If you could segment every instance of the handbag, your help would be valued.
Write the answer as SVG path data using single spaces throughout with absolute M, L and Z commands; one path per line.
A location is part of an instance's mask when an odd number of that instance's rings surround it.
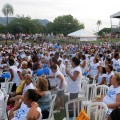
M 87 114 L 83 108 L 78 115 L 79 116 L 75 119 L 78 120 L 90 120 L 89 116 Z

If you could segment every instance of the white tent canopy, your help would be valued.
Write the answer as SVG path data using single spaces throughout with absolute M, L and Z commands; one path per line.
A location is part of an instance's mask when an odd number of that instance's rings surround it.
M 110 18 L 120 18 L 120 11 L 110 16 Z
M 67 35 L 71 37 L 76 37 L 80 38 L 80 41 L 91 41 L 96 40 L 97 36 L 96 38 L 96 34 L 95 36 L 92 32 L 82 29 L 77 31 L 76 31 L 69 34 Z

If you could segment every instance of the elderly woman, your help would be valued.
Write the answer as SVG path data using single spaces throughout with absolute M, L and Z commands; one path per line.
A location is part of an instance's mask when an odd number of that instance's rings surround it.
M 108 107 L 109 108 L 109 112 L 113 112 L 111 111 L 116 108 L 116 107 L 120 105 L 120 73 L 117 73 L 113 75 L 111 79 L 111 85 L 106 95 L 103 99 L 103 101 Z
M 66 70 L 66 74 L 68 75 L 68 82 L 67 83 L 68 87 L 68 91 L 70 94 L 70 99 L 74 99 L 78 97 L 78 93 L 80 92 L 81 87 L 81 83 L 82 73 L 81 69 L 79 65 L 80 65 L 80 61 L 77 57 L 73 57 L 71 61 L 72 67 L 73 68 L 69 71 L 70 70 Z

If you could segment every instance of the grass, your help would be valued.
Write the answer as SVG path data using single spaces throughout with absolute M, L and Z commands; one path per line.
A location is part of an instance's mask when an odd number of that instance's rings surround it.
M 71 39 L 67 42 L 62 39 L 61 40 L 57 40 L 57 41 L 52 39 L 48 40 L 54 43 L 57 42 L 61 44 L 70 44 L 68 43 L 76 44 L 80 43 L 80 40 L 79 39 L 75 41 L 74 39 Z M 92 43 L 97 44 L 101 42 L 103 43 L 106 41 L 103 39 L 99 39 L 95 41 L 87 41 L 88 43 Z M 111 39 L 113 40 L 107 39 L 106 42 L 108 42 L 108 41 L 113 43 L 120 42 L 120 39 Z M 7 40 L 8 45 L 10 45 L 14 43 L 18 42 L 18 40 Z M 6 40 L 0 40 L 0 45 L 5 45 Z M 31 42 L 31 44 L 34 44 L 33 40 L 23 40 L 23 42 Z M 38 42 L 37 41 L 37 43 L 38 43 Z
M 55 120 L 63 120 L 63 119 L 65 116 L 65 110 L 61 110 L 60 113 L 56 113 L 54 114 Z

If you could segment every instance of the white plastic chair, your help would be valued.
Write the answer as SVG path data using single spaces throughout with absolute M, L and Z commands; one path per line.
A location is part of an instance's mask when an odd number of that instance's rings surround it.
M 95 96 L 95 97 L 99 96 L 100 97 L 104 97 L 106 94 L 109 88 L 107 85 L 98 85 L 97 87 L 96 85 Z
M 90 104 L 89 104 L 87 108 L 87 114 L 91 119 L 92 120 L 105 120 L 106 114 L 108 112 L 108 108 L 106 104 L 102 102 L 94 102 Z
M 1 88 L 4 93 L 10 93 L 13 85 L 13 82 L 9 82 L 9 79 L 5 79 L 5 82 L 1 83 Z
M 52 100 L 50 105 L 50 109 L 49 116 L 47 119 L 41 119 L 44 120 L 54 120 L 54 113 L 53 112 L 55 103 L 56 95 L 54 95 L 56 94 L 52 95 Z
M 67 100 L 70 100 L 70 93 L 68 93 L 67 88 L 64 93 L 64 96 L 68 97 L 67 98 Z M 68 84 L 69 80 L 68 76 L 65 77 L 65 78 L 65 79 Z
M 92 101 L 93 103 L 95 96 L 96 84 L 88 84 L 87 86 L 87 90 L 85 98 L 86 98 L 86 101 L 82 102 L 84 103 L 85 106 L 86 104 L 86 108 Z
M 85 98 L 75 98 L 77 99 L 70 100 L 65 103 L 66 117 L 62 120 L 76 120 L 76 118 L 78 115 L 81 109 L 84 109 L 85 107 L 83 104 L 83 100 L 84 102 Z M 70 117 L 70 114 L 72 114 L 72 117 Z M 72 107 L 71 108 L 71 106 L 72 106 Z
M 6 93 L 10 93 L 12 89 L 13 83 L 14 82 L 6 82 L 5 85 L 6 83 L 5 87 L 6 85 L 5 90 L 6 88 Z
M 6 110 L 7 106 L 8 99 L 9 95 L 7 94 L 6 93 L 4 100 L 4 104 L 3 115 L 2 119 L 4 120 L 8 120 L 8 115 Z
M 87 90 L 86 97 L 87 101 L 91 101 L 92 102 L 93 101 L 95 96 L 96 84 L 88 84 L 87 86 Z
M 89 84 L 89 78 L 85 76 L 83 76 L 82 80 L 86 80 Z
M 80 90 L 80 93 L 78 95 L 79 98 L 85 98 L 86 94 L 87 87 L 86 87 L 88 83 L 87 80 L 83 80 L 83 78 L 81 79 L 81 90 Z M 70 100 L 70 93 L 67 92 L 65 92 L 65 96 L 67 96 L 68 100 Z M 67 80 L 68 78 L 66 78 L 66 80 L 67 82 L 70 82 Z M 83 76 L 84 77 L 84 76 Z M 89 78 L 88 78 L 89 79 Z
M 86 96 L 87 88 L 87 83 L 89 83 L 85 80 L 81 80 L 81 89 L 79 94 L 78 95 L 79 98 L 84 97 Z

